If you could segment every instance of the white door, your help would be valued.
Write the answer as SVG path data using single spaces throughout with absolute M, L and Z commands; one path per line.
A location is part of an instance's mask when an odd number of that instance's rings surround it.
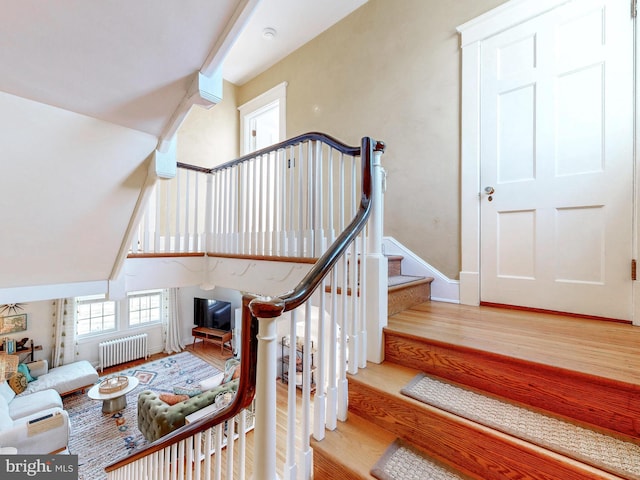
M 264 108 L 248 117 L 250 126 L 250 149 L 247 153 L 259 150 L 267 147 L 279 142 L 280 127 L 279 126 L 280 110 L 279 105 L 277 102 Z
M 631 320 L 632 292 L 631 269 L 632 248 L 633 138 L 633 25 L 627 0 L 583 0 L 569 3 L 483 41 L 481 51 L 480 143 L 481 221 L 481 301 Z

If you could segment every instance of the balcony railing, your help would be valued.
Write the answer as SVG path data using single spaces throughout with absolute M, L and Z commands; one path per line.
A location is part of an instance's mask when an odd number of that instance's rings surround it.
M 251 294 L 244 295 L 240 350 L 242 365 L 238 391 L 232 404 L 214 416 L 197 420 L 106 468 L 110 479 L 200 478 L 246 478 L 251 472 L 256 479 L 276 480 L 278 468 L 283 479 L 311 479 L 313 470 L 310 437 L 322 440 L 326 429 L 332 430 L 347 417 L 348 372 L 353 373 L 366 365 L 369 350 L 380 350 L 379 336 L 386 314 L 386 277 L 386 262 L 380 252 L 382 229 L 382 176 L 380 162 L 383 145 L 365 136 L 360 147 L 349 147 L 325 135 L 311 133 L 210 170 L 185 168 L 172 187 L 161 186 L 131 250 L 138 253 L 181 253 L 204 251 L 209 255 L 224 254 L 281 257 L 289 256 L 318 258 L 301 282 L 275 298 Z M 275 321 L 284 314 L 289 314 L 286 344 L 300 347 L 300 362 L 288 361 L 286 375 L 288 379 L 286 435 L 276 435 L 276 384 L 280 336 Z M 254 456 L 245 456 L 245 410 L 253 404 L 255 395 L 255 430 L 248 434 L 253 444 Z M 224 423 L 238 433 L 238 440 L 211 445 L 209 438 L 220 439 Z M 284 463 L 277 462 L 277 451 L 285 452 Z M 213 456 L 202 453 L 216 451 Z

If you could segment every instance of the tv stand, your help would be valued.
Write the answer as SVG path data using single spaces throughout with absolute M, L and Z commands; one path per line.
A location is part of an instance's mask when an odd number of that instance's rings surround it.
M 219 343 L 221 348 L 221 354 L 224 353 L 225 345 L 232 353 L 233 351 L 231 342 L 232 338 L 232 331 L 227 331 L 204 327 L 195 327 L 192 329 L 193 343 L 193 348 L 195 348 L 196 339 L 200 339 L 202 343 L 206 342 Z

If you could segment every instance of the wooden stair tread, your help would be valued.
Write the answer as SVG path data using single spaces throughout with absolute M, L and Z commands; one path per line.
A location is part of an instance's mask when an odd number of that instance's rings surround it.
M 349 413 L 348 422 L 339 422 L 335 431 L 326 431 L 324 440 L 318 441 L 312 439 L 311 444 L 314 451 L 314 461 L 319 464 L 314 467 L 316 480 L 326 479 L 345 478 L 373 479 L 369 472 L 391 443 L 396 439 L 395 435 L 355 414 Z
M 437 302 L 429 302 L 390 317 L 389 326 L 385 330 L 385 360 L 422 370 L 426 373 L 542 411 L 636 441 L 640 440 L 640 405 L 637 400 L 640 385 L 633 375 L 605 374 L 600 370 L 588 371 L 584 368 L 599 357 L 594 345 L 582 349 L 586 359 L 580 361 L 579 348 L 556 346 L 564 327 L 553 324 L 562 322 L 561 318 L 548 319 L 537 314 L 531 322 L 548 338 L 537 336 L 534 330 L 523 329 L 518 349 L 515 340 L 511 340 L 518 317 L 523 312 L 488 312 L 503 314 L 506 320 L 490 326 L 490 316 L 487 312 L 471 321 L 437 316 L 435 322 L 442 325 L 436 328 L 424 311 L 469 313 L 469 307 L 446 305 L 436 307 Z M 583 326 L 585 331 L 593 331 L 594 321 L 570 319 L 567 324 L 575 327 L 566 333 L 573 335 L 575 343 L 581 344 L 584 333 L 577 327 Z M 620 334 L 634 335 L 633 327 L 620 324 L 598 326 L 610 335 L 621 329 Z M 566 355 L 567 349 L 574 357 L 562 362 L 548 361 L 554 357 Z M 395 318 L 405 319 L 403 328 L 398 328 Z M 616 353 L 620 360 L 628 357 L 621 350 Z M 610 364 L 615 368 L 623 370 L 623 365 L 618 362 Z M 430 323 L 433 335 L 424 327 Z M 627 340 L 621 339 L 623 348 Z M 452 334 L 445 337 L 444 331 Z
M 630 383 L 637 384 L 640 390 L 640 328 L 619 323 L 595 321 L 549 314 L 485 307 L 478 307 L 441 302 L 428 302 L 413 307 L 389 319 L 388 330 L 461 347 L 481 350 L 496 354 Z
M 504 478 L 511 478 L 509 471 L 524 478 L 603 479 L 617 479 L 621 478 L 514 437 L 405 396 L 399 392 L 418 372 L 418 370 L 386 362 L 380 365 L 370 364 L 354 376 L 350 376 L 350 410 L 388 429 L 397 436 L 412 442 L 420 448 L 430 451 L 433 457 L 477 478 L 485 478 L 482 472 L 485 467 L 506 472 Z

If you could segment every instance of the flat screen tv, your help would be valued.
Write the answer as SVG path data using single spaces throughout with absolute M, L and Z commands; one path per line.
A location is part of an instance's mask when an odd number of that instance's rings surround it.
M 194 323 L 199 327 L 205 327 L 227 331 L 232 329 L 231 303 L 223 301 L 212 299 L 194 298 Z

